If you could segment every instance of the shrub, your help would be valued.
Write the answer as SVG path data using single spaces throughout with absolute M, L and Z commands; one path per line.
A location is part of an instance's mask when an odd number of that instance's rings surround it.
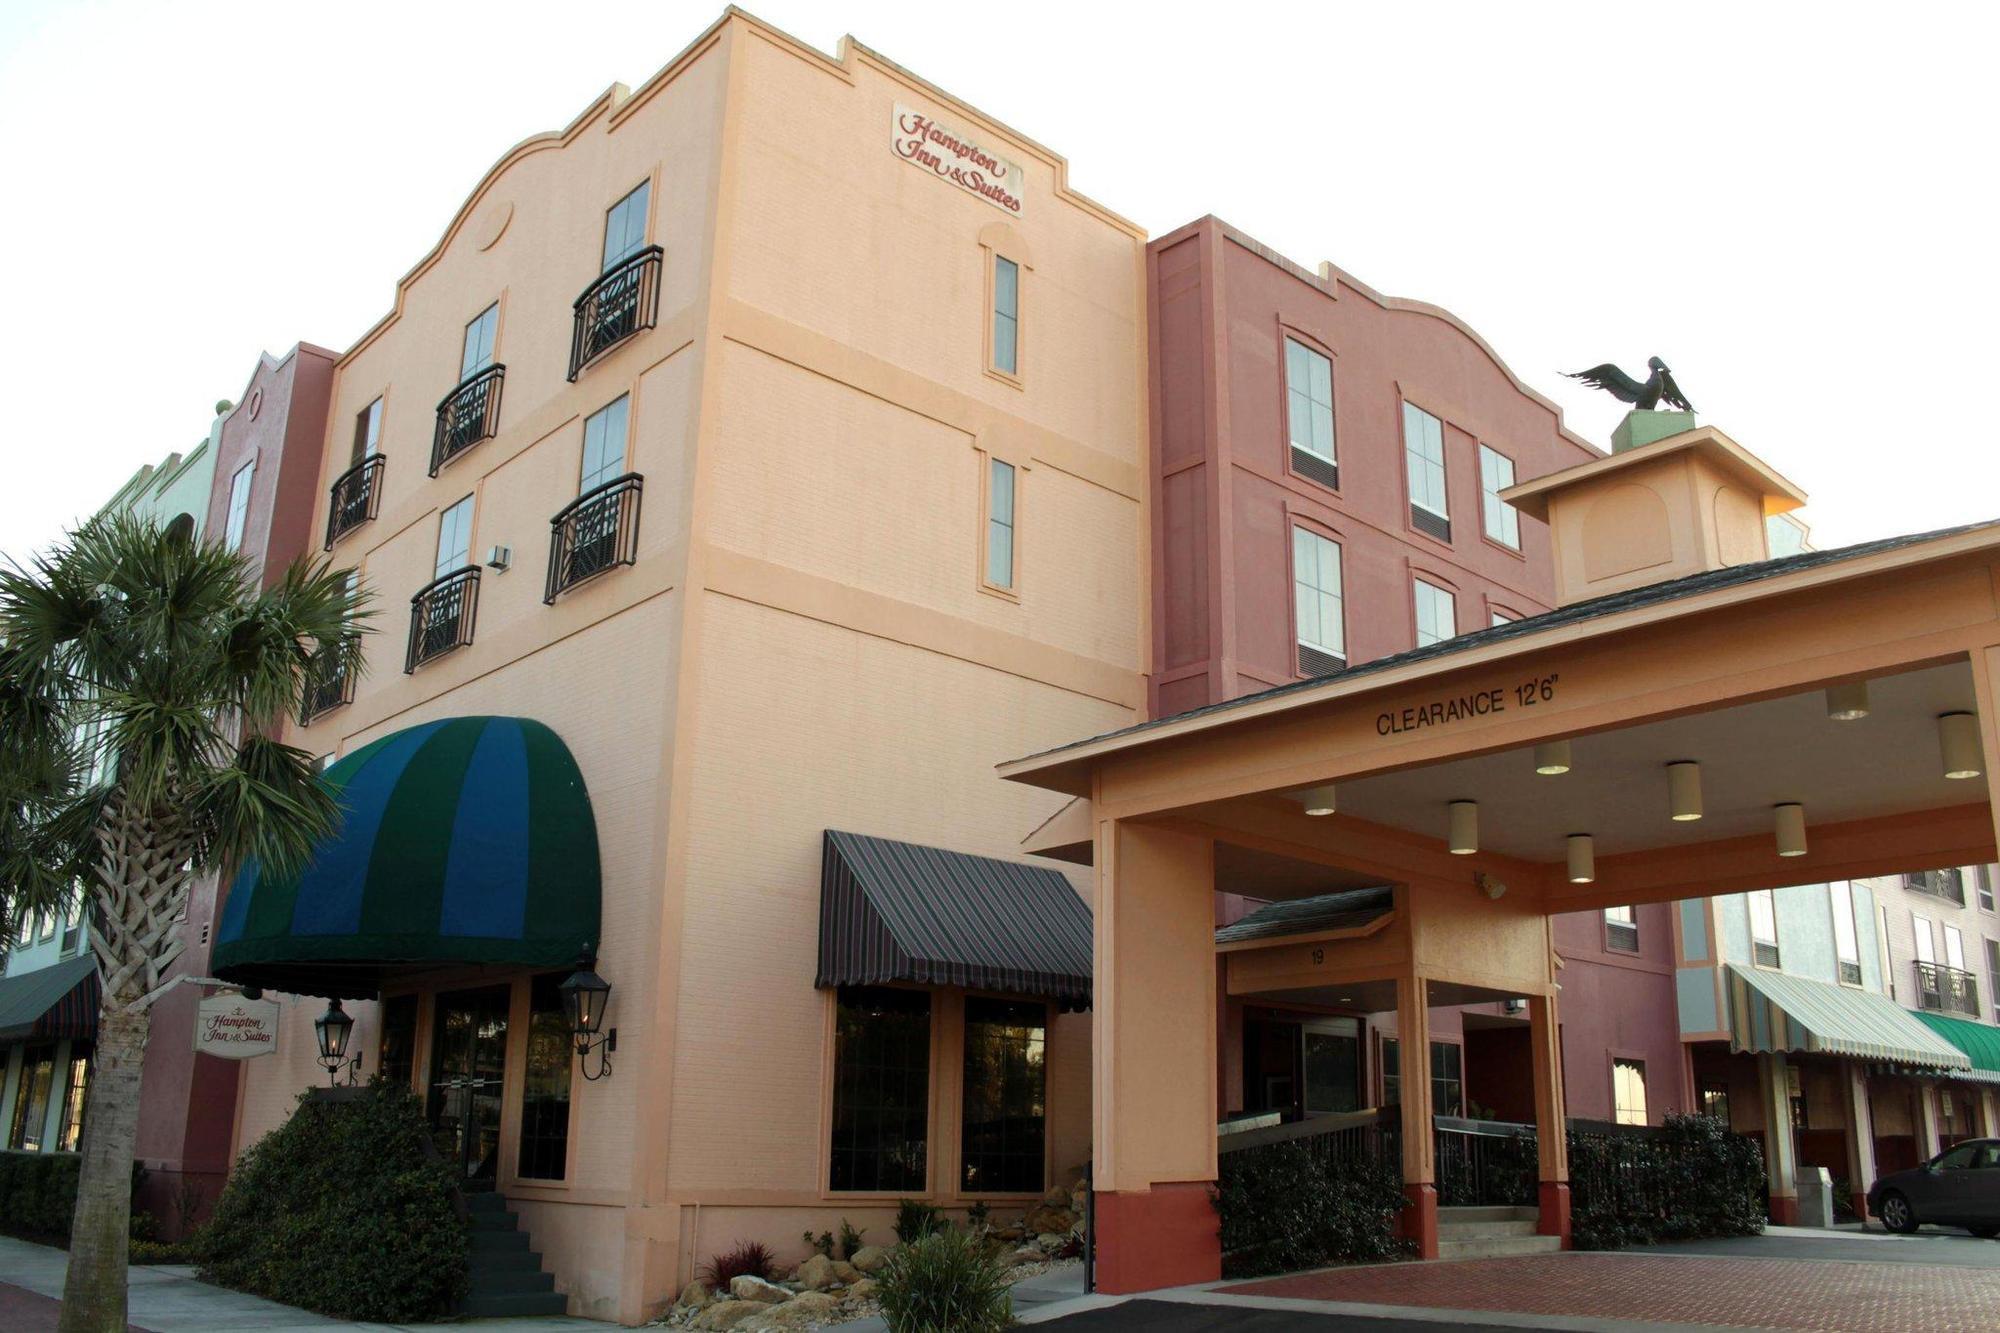
M 437 1319 L 455 1308 L 467 1292 L 469 1233 L 459 1213 L 453 1170 L 438 1158 L 417 1099 L 405 1089 L 379 1084 L 338 1099 L 304 1092 L 291 1118 L 243 1155 L 216 1205 L 207 1233 L 202 1278 L 292 1305 L 350 1319 L 397 1322 Z
M 1221 1159 L 1219 1183 L 1212 1196 L 1220 1221 L 1224 1273 L 1229 1276 L 1246 1276 L 1316 1267 L 1335 1262 L 1372 1262 L 1404 1257 L 1410 1247 L 1394 1234 L 1395 1220 L 1405 1203 L 1399 1170 L 1393 1160 L 1343 1159 L 1316 1153 L 1302 1141 L 1284 1141 L 1226 1153 Z
M 74 1153 L 9 1151 L 0 1151 L 0 1233 L 67 1247 L 76 1195 L 80 1157 Z M 133 1238 L 150 1237 L 157 1221 L 148 1213 L 134 1210 L 131 1220 Z M 131 1180 L 135 1191 L 146 1173 L 135 1161 Z
M 767 1278 L 776 1265 L 773 1254 L 761 1241 L 744 1241 L 730 1250 L 714 1256 L 701 1276 L 712 1291 L 726 1291 L 734 1278 L 740 1276 Z
M 831 1231 L 824 1231 L 816 1235 L 808 1230 L 802 1233 L 802 1239 L 808 1248 L 829 1259 L 834 1257 L 834 1238 Z
M 893 1229 L 899 1243 L 908 1244 L 949 1225 L 938 1207 L 915 1200 L 902 1198 L 899 1202 Z
M 976 1237 L 942 1224 L 899 1245 L 877 1276 L 881 1313 L 890 1333 L 985 1333 L 1009 1327 L 1014 1323 L 1004 1269 Z
M 1764 1170 L 1760 1149 L 1754 1141 L 1732 1133 L 1716 1118 L 1698 1115 L 1672 1115 L 1661 1129 L 1646 1133 L 1593 1133 L 1572 1128 L 1569 1133 L 1572 1243 L 1576 1249 L 1609 1249 L 1664 1240 L 1750 1235 L 1762 1231 Z
M 864 1247 L 865 1243 L 862 1232 L 851 1225 L 847 1219 L 843 1218 L 840 1223 L 839 1232 L 839 1246 L 841 1257 L 850 1261 L 856 1252 Z

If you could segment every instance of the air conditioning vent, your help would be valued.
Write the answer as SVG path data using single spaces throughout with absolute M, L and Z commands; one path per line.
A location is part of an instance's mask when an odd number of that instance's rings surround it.
M 1639 949 L 1639 937 L 1637 924 L 1624 922 L 1606 921 L 1606 937 L 1607 947 L 1620 951 L 1637 953 Z
M 1448 518 L 1438 515 L 1423 507 L 1411 504 L 1411 518 L 1412 526 L 1425 534 L 1447 543 L 1452 540 L 1452 528 Z
M 1753 961 L 1758 965 L 1773 968 L 1780 967 L 1780 953 L 1777 945 L 1764 942 L 1753 942 Z
M 1327 676 L 1344 670 L 1347 664 L 1345 658 L 1302 643 L 1298 647 L 1298 670 L 1301 675 L 1309 677 Z
M 1339 485 L 1339 471 L 1337 463 L 1308 450 L 1293 446 L 1290 451 L 1291 469 L 1296 474 L 1328 488 L 1337 490 Z

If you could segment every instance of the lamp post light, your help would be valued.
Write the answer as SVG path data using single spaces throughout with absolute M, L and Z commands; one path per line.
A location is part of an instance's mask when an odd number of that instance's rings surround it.
M 594 954 L 587 953 L 580 961 L 579 970 L 566 979 L 559 987 L 576 1054 L 581 1062 L 585 1080 L 594 1080 L 608 1076 L 612 1071 L 611 1053 L 615 1051 L 617 1032 L 615 1028 L 600 1033 L 612 986 L 594 971 Z M 599 1069 L 595 1075 L 589 1071 L 587 1058 L 592 1051 L 598 1051 Z
M 314 1023 L 320 1065 L 328 1072 L 330 1085 L 336 1085 L 338 1072 L 345 1063 L 348 1069 L 348 1082 L 350 1086 L 356 1083 L 361 1058 L 358 1052 L 349 1060 L 346 1054 L 355 1021 L 346 1014 L 338 997 L 330 1000 L 327 1010 Z

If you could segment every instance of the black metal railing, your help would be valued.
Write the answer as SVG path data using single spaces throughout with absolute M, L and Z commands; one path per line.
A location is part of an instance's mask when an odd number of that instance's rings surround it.
M 567 378 L 573 382 L 587 364 L 635 333 L 655 326 L 663 250 L 653 245 L 626 258 L 594 280 L 575 301 L 572 345 Z
M 1535 1125 L 1437 1116 L 1434 1120 L 1435 1179 L 1440 1206 L 1531 1206 L 1538 1201 L 1539 1160 Z
M 1394 1106 L 1361 1111 L 1313 1116 L 1296 1122 L 1218 1135 L 1218 1154 L 1225 1155 L 1283 1142 L 1300 1141 L 1321 1165 L 1380 1162 L 1400 1169 L 1400 1112 Z
M 406 673 L 455 649 L 472 643 L 477 604 L 480 570 L 475 566 L 467 566 L 444 575 L 421 589 L 411 600 L 411 618 L 405 669 Z
M 1965 903 L 1962 872 L 1956 868 L 1909 873 L 1903 876 L 1904 886 L 1907 890 L 1930 896 L 1964 907 Z
M 585 492 L 551 519 L 552 531 L 544 601 L 551 604 L 561 593 L 614 567 L 635 564 L 643 477 L 630 472 Z
M 503 364 L 493 364 L 467 378 L 451 390 L 439 403 L 429 474 L 434 477 L 446 462 L 478 443 L 497 434 L 505 370 Z
M 1975 974 L 1945 965 L 1920 960 L 1915 962 L 1919 1008 L 1932 1011 L 1960 1013 L 1976 1018 L 1981 1016 L 1978 981 Z
M 359 661 L 359 641 L 357 637 L 342 643 L 321 648 L 311 659 L 307 669 L 306 688 L 300 711 L 299 722 L 304 726 L 333 709 L 352 702 Z
M 329 549 L 339 538 L 378 515 L 381 495 L 381 478 L 387 460 L 380 454 L 368 456 L 345 472 L 332 483 L 325 546 Z

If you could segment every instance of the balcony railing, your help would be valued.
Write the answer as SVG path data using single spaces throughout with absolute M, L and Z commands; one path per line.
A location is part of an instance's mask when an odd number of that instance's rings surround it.
M 359 662 L 359 640 L 355 639 L 342 644 L 323 648 L 311 658 L 299 720 L 301 725 L 307 725 L 323 714 L 352 701 Z
M 1944 965 L 1919 960 L 1915 962 L 1919 1005 L 1921 1009 L 1938 1012 L 1961 1013 L 1974 1018 L 1981 1017 L 1978 982 L 1974 974 Z
M 468 566 L 442 576 L 420 590 L 411 600 L 411 619 L 405 669 L 406 673 L 455 649 L 472 643 L 477 604 L 480 570 L 475 566 Z
M 1961 906 L 1965 905 L 1962 871 L 1954 868 L 1905 874 L 1903 878 L 1905 889 L 1927 895 Z
M 452 389 L 439 404 L 429 474 L 434 477 L 446 462 L 478 443 L 497 434 L 505 366 L 495 363 L 474 374 Z
M 544 601 L 551 604 L 562 592 L 612 568 L 635 563 L 643 476 L 630 472 L 584 493 L 554 516 Z
M 594 280 L 574 302 L 573 337 L 567 379 L 574 381 L 584 367 L 628 337 L 655 325 L 663 250 L 654 245 L 629 256 Z
M 330 504 L 325 542 L 328 549 L 342 536 L 376 517 L 379 511 L 381 492 L 381 478 L 387 461 L 380 454 L 366 457 L 335 480 L 330 489 Z

